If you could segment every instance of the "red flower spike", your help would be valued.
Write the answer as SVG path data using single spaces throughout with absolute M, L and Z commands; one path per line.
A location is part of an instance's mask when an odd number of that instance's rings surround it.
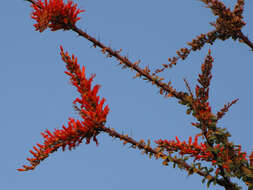
M 190 142 L 192 141 L 192 137 L 189 137 L 188 144 L 185 141 L 181 142 L 176 136 L 176 141 L 174 140 L 159 140 L 155 141 L 159 148 L 163 148 L 171 154 L 171 153 L 178 152 L 178 154 L 182 156 L 186 155 L 190 155 L 190 157 L 194 157 L 194 162 L 198 160 L 203 161 L 211 162 L 212 165 L 217 165 L 217 161 L 214 157 L 212 152 L 208 149 L 208 145 L 204 143 L 198 143 L 198 135 L 196 135 L 195 138 L 194 143 Z M 225 147 L 219 144 L 215 146 L 212 148 L 216 149 L 218 159 L 223 162 L 222 167 L 228 171 L 226 172 L 231 172 L 230 167 L 232 160 L 233 156 L 234 157 L 238 158 L 238 160 L 242 160 L 243 159 L 247 162 L 246 153 L 240 151 L 240 147 L 236 149 L 235 147 L 234 150 L 235 155 L 230 155 L 228 149 L 223 150 Z M 249 158 L 252 159 L 253 157 L 253 152 Z M 216 173 L 220 172 L 216 169 Z
M 73 102 L 76 104 L 80 104 L 80 109 L 75 105 L 84 121 L 75 120 L 71 118 L 69 118 L 68 126 L 62 126 L 62 129 L 55 129 L 52 133 L 47 129 L 41 134 L 44 138 L 44 142 L 42 145 L 37 143 L 37 148 L 35 145 L 33 148 L 36 152 L 30 150 L 30 152 L 34 157 L 26 159 L 30 162 L 31 167 L 24 165 L 22 169 L 18 169 L 18 171 L 23 171 L 32 170 L 42 161 L 46 158 L 52 153 L 56 151 L 60 148 L 64 151 L 67 146 L 69 150 L 76 148 L 85 138 L 86 140 L 86 144 L 89 144 L 91 139 L 98 145 L 98 142 L 96 137 L 99 133 L 99 128 L 103 126 L 106 121 L 107 114 L 109 113 L 109 108 L 107 104 L 103 109 L 103 107 L 105 100 L 103 97 L 100 101 L 100 97 L 97 94 L 99 89 L 99 85 L 95 85 L 92 89 L 92 81 L 95 76 L 96 75 L 92 75 L 89 79 L 85 75 L 85 68 L 80 69 L 80 67 L 77 63 L 77 59 L 73 54 L 71 58 L 66 51 L 66 54 L 61 46 L 61 53 L 62 59 L 66 64 L 67 72 L 64 72 L 70 76 L 71 83 L 75 86 L 80 94 L 80 97 Z
M 49 2 L 46 0 L 44 2 L 40 0 L 38 0 L 36 3 L 31 5 L 34 10 L 31 15 L 32 18 L 38 22 L 34 24 L 35 28 L 41 32 L 43 32 L 47 27 L 51 28 L 51 31 L 55 31 L 60 29 L 67 30 L 71 29 L 80 18 L 78 15 L 79 13 L 84 12 L 84 10 L 76 9 L 77 5 L 75 4 L 70 0 L 65 4 L 62 0 L 49 0 Z
M 200 123 L 192 123 L 192 125 L 198 127 L 201 122 L 203 124 L 205 124 L 201 126 L 208 126 L 212 123 L 211 119 L 213 115 L 211 111 L 211 108 L 208 101 L 209 97 L 209 90 L 210 82 L 212 77 L 211 72 L 212 67 L 213 59 L 211 55 L 211 51 L 209 50 L 208 54 L 206 57 L 204 62 L 201 67 L 201 71 L 202 71 L 198 78 L 199 85 L 196 85 L 195 92 L 196 96 L 196 100 L 194 101 L 192 106 L 194 111 L 195 111 L 195 115 L 194 115 L 196 118 Z

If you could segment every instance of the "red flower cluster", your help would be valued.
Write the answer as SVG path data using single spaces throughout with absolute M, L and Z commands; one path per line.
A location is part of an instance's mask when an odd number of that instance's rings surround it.
M 222 167 L 229 171 L 229 164 L 231 164 L 232 160 L 232 155 L 230 155 L 228 149 L 225 149 L 225 147 L 219 144 L 215 146 L 214 147 L 217 153 L 217 157 L 215 161 L 213 154 L 210 150 L 208 145 L 204 143 L 205 144 L 202 143 L 198 144 L 198 135 L 196 135 L 195 138 L 194 142 L 192 142 L 192 137 L 189 137 L 188 143 L 184 142 L 186 141 L 181 142 L 176 136 L 176 141 L 174 140 L 169 140 L 171 141 L 165 140 L 158 140 L 154 142 L 157 143 L 159 147 L 164 149 L 170 153 L 178 152 L 182 156 L 186 155 L 190 155 L 190 157 L 195 157 L 194 162 L 197 160 L 212 162 L 212 166 L 216 164 L 218 160 L 222 161 Z M 239 148 L 234 148 L 234 153 L 236 154 L 236 158 L 240 160 L 244 160 L 247 161 L 246 154 L 245 152 L 241 152 L 241 146 L 236 146 Z
M 176 135 L 176 141 L 172 140 L 168 141 L 169 140 L 161 140 L 161 139 L 154 142 L 156 143 L 161 147 L 167 149 L 165 150 L 171 153 L 180 151 L 179 152 L 179 154 L 183 156 L 183 155 L 188 154 L 192 156 L 190 157 L 195 157 L 194 161 L 199 160 L 211 161 L 212 157 L 212 153 L 208 151 L 207 152 L 207 147 L 206 145 L 202 143 L 199 146 L 198 141 L 198 137 L 196 134 L 194 141 L 193 143 L 192 141 L 192 137 L 189 137 L 188 144 L 185 141 L 181 142 Z
M 88 80 L 85 75 L 85 67 L 83 66 L 81 71 L 79 64 L 77 63 L 77 59 L 73 54 L 71 58 L 66 51 L 66 53 L 65 54 L 62 47 L 59 48 L 61 48 L 61 52 L 62 60 L 67 64 L 66 67 L 68 71 L 64 72 L 69 75 L 71 77 L 71 81 L 72 85 L 76 87 L 81 96 L 81 100 L 80 98 L 76 98 L 73 103 L 75 104 L 78 103 L 80 104 L 80 109 L 76 107 L 80 112 L 81 115 L 85 122 L 85 125 L 90 127 L 99 126 L 103 125 L 106 121 L 106 117 L 109 111 L 108 105 L 103 108 L 103 106 L 105 100 L 103 97 L 100 101 L 100 97 L 96 95 L 98 91 L 100 86 L 99 85 L 95 85 L 92 90 L 91 85 L 93 79 L 94 79 L 95 75 L 91 76 Z
M 196 115 L 195 116 L 198 120 L 203 122 L 206 124 L 210 125 L 210 119 L 212 115 L 211 110 L 211 108 L 208 101 L 209 97 L 209 88 L 210 82 L 212 77 L 211 72 L 212 67 L 213 59 L 211 55 L 211 51 L 209 49 L 209 52 L 206 58 L 205 57 L 205 62 L 202 64 L 201 69 L 202 73 L 200 74 L 199 75 L 198 82 L 200 83 L 201 87 L 197 85 L 196 86 L 195 90 L 196 96 L 196 100 L 194 103 L 194 110 L 196 111 Z
M 70 0 L 68 0 L 67 4 L 64 3 L 63 0 L 51 0 L 43 2 L 39 0 L 37 2 L 31 5 L 34 10 L 31 17 L 38 22 L 34 24 L 35 28 L 41 32 L 43 32 L 47 27 L 51 28 L 52 32 L 60 29 L 67 30 L 71 29 L 80 18 L 76 16 L 80 13 L 85 11 L 83 10 L 77 9 L 77 4 L 75 4 Z
M 61 46 L 61 55 L 63 60 L 66 64 L 67 71 L 65 73 L 71 76 L 71 82 L 77 89 L 80 94 L 81 98 L 76 98 L 73 104 L 80 103 L 80 108 L 76 105 L 75 105 L 84 121 L 75 120 L 70 117 L 67 128 L 63 125 L 62 129 L 57 129 L 52 133 L 48 130 L 41 134 L 45 138 L 43 145 L 39 144 L 33 147 L 35 149 L 30 151 L 30 153 L 33 154 L 34 158 L 27 158 L 31 166 L 23 165 L 23 169 L 17 169 L 20 171 L 25 171 L 34 169 L 38 164 L 59 148 L 62 147 L 63 151 L 67 145 L 70 151 L 81 143 L 83 139 L 86 139 L 86 143 L 89 144 L 91 137 L 98 144 L 96 137 L 99 133 L 99 128 L 104 126 L 109 109 L 108 106 L 103 107 L 105 100 L 104 98 L 100 100 L 100 97 L 96 95 L 100 86 L 96 85 L 91 89 L 91 85 L 94 75 L 87 79 L 85 75 L 85 68 L 80 69 L 80 67 L 77 63 L 77 59 L 72 54 L 72 59 L 68 54 L 63 52 L 63 48 Z

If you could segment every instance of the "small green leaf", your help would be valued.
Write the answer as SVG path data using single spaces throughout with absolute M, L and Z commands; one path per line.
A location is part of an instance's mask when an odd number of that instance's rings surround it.
M 207 182 L 207 184 L 208 189 L 213 180 L 212 179 Z

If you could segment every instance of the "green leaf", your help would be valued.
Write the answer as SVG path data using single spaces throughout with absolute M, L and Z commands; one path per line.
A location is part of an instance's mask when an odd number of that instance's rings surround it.
M 212 179 L 207 182 L 207 184 L 208 189 L 213 180 Z

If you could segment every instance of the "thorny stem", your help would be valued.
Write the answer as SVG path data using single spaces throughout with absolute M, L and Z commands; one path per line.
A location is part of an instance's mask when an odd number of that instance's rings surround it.
M 139 147 L 137 148 L 142 149 L 146 152 L 144 153 L 149 153 L 154 154 L 157 159 L 160 157 L 167 157 L 167 155 L 152 148 L 153 147 L 148 146 L 144 143 L 142 143 L 138 142 L 131 137 L 128 137 L 130 136 L 120 134 L 114 130 L 110 128 L 103 126 L 95 130 L 97 130 L 102 131 L 115 138 L 117 138 L 126 142 L 132 144 L 132 147 Z M 211 179 L 217 182 L 217 184 L 218 184 L 225 187 L 226 189 L 227 190 L 237 190 L 234 187 L 233 183 L 222 179 L 214 179 L 216 178 L 212 176 L 208 174 L 208 175 L 200 170 L 196 169 L 195 173 L 199 174 L 199 175 L 209 179 Z M 176 158 L 171 157 L 172 161 L 178 165 L 183 167 L 185 170 L 190 171 L 192 167 L 184 161 L 181 160 Z
M 253 43 L 249 40 L 247 36 L 245 36 L 240 30 L 238 33 L 239 38 L 252 49 L 253 52 Z
M 37 3 L 32 0 L 24 0 L 27 1 L 38 6 L 40 9 L 41 7 L 40 6 L 36 4 Z
M 127 66 L 130 68 L 132 68 L 143 76 L 145 76 L 150 82 L 154 83 L 159 87 L 168 93 L 172 94 L 172 95 L 178 99 L 182 100 L 185 93 L 184 92 L 180 92 L 172 91 L 171 90 L 168 86 L 168 85 L 157 80 L 154 80 L 152 76 L 147 72 L 146 72 L 142 69 L 133 63 L 125 56 L 121 56 L 118 51 L 113 50 L 109 47 L 105 46 L 104 44 L 97 40 L 93 37 L 89 35 L 88 34 L 77 27 L 73 25 L 72 30 L 74 31 L 80 35 L 81 36 L 92 42 L 95 45 L 93 46 L 97 46 L 105 50 L 110 55 L 114 57 L 125 64 Z

